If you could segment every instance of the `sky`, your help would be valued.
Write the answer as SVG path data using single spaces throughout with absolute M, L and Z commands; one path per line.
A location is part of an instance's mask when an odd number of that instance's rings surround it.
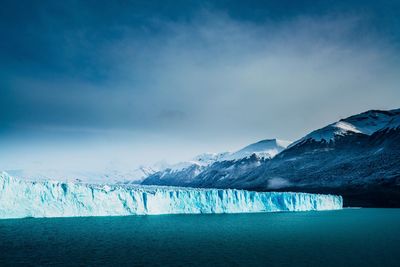
M 0 169 L 36 167 L 50 168 L 101 168 L 109 166 L 128 169 L 162 160 L 174 162 L 190 158 L 199 153 L 208 152 L 234 151 L 245 145 L 267 138 L 276 138 L 295 141 L 311 131 L 342 118 L 371 109 L 392 109 L 400 107 L 400 3 L 396 1 L 180 1 L 12 1 L 4 0 L 0 9 Z

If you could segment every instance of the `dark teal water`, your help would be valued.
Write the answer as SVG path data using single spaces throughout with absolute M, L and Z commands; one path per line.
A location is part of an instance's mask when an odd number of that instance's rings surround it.
M 400 209 L 351 209 L 340 211 L 291 213 L 239 214 L 231 215 L 173 215 L 151 216 L 71 218 L 35 219 L 0 220 L 0 266 L 41 266 L 45 265 L 62 266 L 249 266 L 400 266 Z

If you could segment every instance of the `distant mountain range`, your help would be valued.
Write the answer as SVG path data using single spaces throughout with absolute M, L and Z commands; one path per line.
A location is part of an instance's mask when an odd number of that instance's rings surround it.
M 269 140 L 263 140 L 245 147 L 235 152 L 211 153 L 204 153 L 197 156 L 190 160 L 173 164 L 161 161 L 155 163 L 149 166 L 141 166 L 137 168 L 124 170 L 114 167 L 109 167 L 105 169 L 96 171 L 90 170 L 82 170 L 38 168 L 10 169 L 4 170 L 9 174 L 20 179 L 31 181 L 41 181 L 54 180 L 67 182 L 76 182 L 100 184 L 105 183 L 132 184 L 139 184 L 147 178 L 155 174 L 166 173 L 177 173 L 182 171 L 187 172 L 190 170 L 202 170 L 214 163 L 219 161 L 236 160 L 248 157 L 254 154 L 261 158 L 271 158 L 286 148 L 291 143 L 287 141 L 271 139 Z
M 262 159 L 270 159 L 285 149 L 286 149 L 290 142 L 276 139 L 267 139 L 247 146 L 235 152 L 214 153 L 207 153 L 196 156 L 193 160 L 168 166 L 163 169 L 148 176 L 141 184 L 154 185 L 188 185 L 196 182 L 198 175 L 214 164 L 221 162 L 231 161 L 234 162 L 254 156 L 261 160 Z
M 400 206 L 400 109 L 386 111 L 380 110 L 372 110 L 343 119 L 312 132 L 291 144 L 274 139 L 264 140 L 246 147 L 234 153 L 206 154 L 198 157 L 193 161 L 181 164 L 179 168 L 171 167 L 156 171 L 143 180 L 142 184 L 245 189 L 263 191 L 291 191 L 314 192 L 340 194 L 344 196 L 345 204 L 352 206 L 385 206 L 389 207 Z

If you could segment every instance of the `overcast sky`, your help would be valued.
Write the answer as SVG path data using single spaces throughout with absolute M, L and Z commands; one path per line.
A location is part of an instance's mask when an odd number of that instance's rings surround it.
M 310 131 L 342 118 L 371 109 L 391 109 L 400 107 L 400 5 L 394 1 L 282 1 L 39 1 L 2 1 L 0 12 L 0 169 L 6 169 L 30 166 L 84 168 L 96 168 L 110 165 L 125 168 L 129 168 L 162 160 L 173 162 L 189 158 L 199 153 L 235 150 L 244 145 L 266 138 L 276 138 L 294 141 Z

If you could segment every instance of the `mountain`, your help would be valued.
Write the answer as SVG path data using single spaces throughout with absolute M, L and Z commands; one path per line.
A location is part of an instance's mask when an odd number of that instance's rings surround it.
M 165 177 L 160 173 L 150 176 L 145 181 L 156 184 L 161 182 L 167 185 L 175 185 L 199 187 L 233 188 L 263 191 L 280 191 L 313 192 L 339 194 L 344 196 L 345 205 L 352 206 L 373 206 L 400 207 L 400 109 L 386 111 L 372 110 L 340 120 L 308 134 L 291 145 L 273 157 L 269 158 L 260 157 L 256 154 L 237 160 L 230 160 L 218 161 L 197 171 L 195 176 L 187 178 L 184 172 L 170 173 Z
M 10 169 L 5 171 L 16 178 L 28 181 L 39 181 L 54 180 L 66 182 L 74 182 L 95 183 L 99 184 L 104 183 L 112 183 L 129 185 L 140 184 L 149 177 L 162 174 L 166 181 L 168 176 L 173 176 L 182 183 L 190 183 L 194 177 L 207 167 L 216 162 L 230 160 L 235 160 L 247 157 L 254 153 L 260 157 L 267 158 L 272 157 L 287 147 L 290 142 L 273 139 L 267 139 L 247 146 L 236 152 L 210 153 L 205 153 L 198 155 L 190 160 L 181 162 L 174 164 L 169 164 L 163 161 L 160 161 L 148 166 L 140 166 L 136 168 L 121 170 L 120 168 L 109 166 L 103 169 L 97 170 L 86 170 L 38 168 Z M 167 182 L 160 183 L 157 184 L 170 184 Z M 181 173 L 182 177 L 176 177 Z
M 245 158 L 250 156 L 254 154 L 261 158 L 271 158 L 282 151 L 287 148 L 290 143 L 289 141 L 285 141 L 276 139 L 266 139 L 253 144 L 251 144 L 243 148 L 236 152 L 227 155 L 222 159 L 227 160 L 236 160 Z
M 376 110 L 372 110 L 340 120 L 327 126 L 312 132 L 291 145 L 292 146 L 311 140 L 319 142 L 327 142 L 334 141 L 338 137 L 348 135 L 356 135 L 358 134 L 371 135 L 376 132 L 385 129 L 396 128 L 400 126 L 400 109 L 396 109 L 394 110 L 386 111 Z
M 149 185 L 173 185 L 186 186 L 194 183 L 197 176 L 214 164 L 222 162 L 231 161 L 235 162 L 238 161 L 255 156 L 260 160 L 270 159 L 283 150 L 290 144 L 290 142 L 276 139 L 266 139 L 253 144 L 251 144 L 235 152 L 213 153 L 207 153 L 196 156 L 193 160 L 176 164 L 154 173 L 150 175 L 145 179 L 143 180 L 142 184 Z

